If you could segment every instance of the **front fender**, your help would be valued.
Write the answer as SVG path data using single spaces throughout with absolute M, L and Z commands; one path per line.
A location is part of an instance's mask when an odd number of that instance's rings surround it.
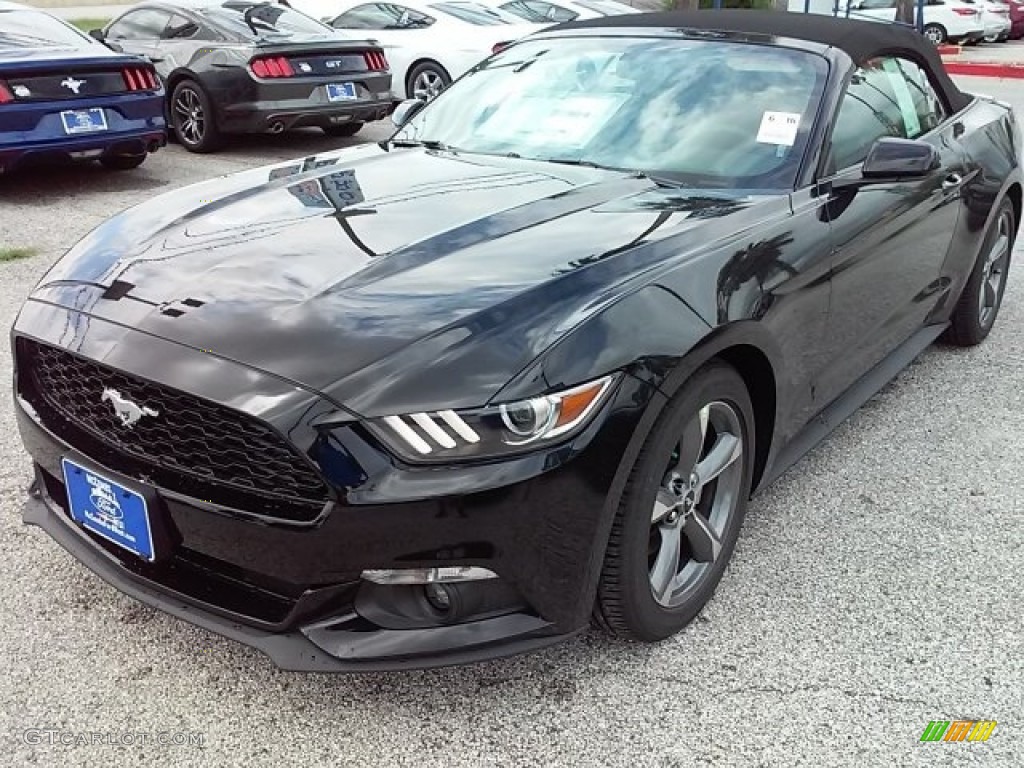
M 561 339 L 496 393 L 490 402 L 507 402 L 534 396 L 540 392 L 560 389 L 604 375 L 613 370 L 625 370 L 639 379 L 657 387 L 679 363 L 679 359 L 711 332 L 711 327 L 674 293 L 658 285 L 650 285 L 632 294 L 584 322 Z

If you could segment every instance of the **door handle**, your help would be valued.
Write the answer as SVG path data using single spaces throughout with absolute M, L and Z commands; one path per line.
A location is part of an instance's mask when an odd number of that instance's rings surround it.
M 960 187 L 964 180 L 961 174 L 954 172 L 947 175 L 942 182 L 942 187 L 944 191 L 951 191 Z

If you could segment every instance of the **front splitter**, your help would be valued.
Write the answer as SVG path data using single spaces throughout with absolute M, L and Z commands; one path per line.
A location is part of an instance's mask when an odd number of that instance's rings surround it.
M 353 631 L 345 629 L 355 614 L 326 619 L 288 632 L 274 633 L 234 621 L 158 586 L 126 570 L 110 555 L 95 545 L 87 535 L 66 517 L 52 499 L 36 493 L 25 502 L 23 522 L 41 528 L 76 559 L 113 587 L 138 601 L 197 626 L 260 651 L 281 669 L 290 671 L 350 673 L 413 670 L 470 664 L 536 650 L 565 641 L 579 632 L 554 633 L 550 624 L 534 616 L 513 614 L 471 623 L 421 629 Z

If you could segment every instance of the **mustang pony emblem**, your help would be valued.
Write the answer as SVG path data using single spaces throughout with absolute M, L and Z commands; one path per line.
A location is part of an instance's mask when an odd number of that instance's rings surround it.
M 113 406 L 117 416 L 124 426 L 131 427 L 144 416 L 156 417 L 160 414 L 157 410 L 147 407 L 138 405 L 120 394 L 118 390 L 108 387 L 102 391 L 101 402 L 109 401 Z
M 74 79 L 73 77 L 67 77 L 59 84 L 62 86 L 67 88 L 77 95 L 79 92 L 81 87 L 87 81 Z

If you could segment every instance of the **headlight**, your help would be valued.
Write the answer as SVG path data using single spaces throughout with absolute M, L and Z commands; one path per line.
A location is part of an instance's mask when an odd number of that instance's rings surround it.
M 390 416 L 372 420 L 368 425 L 372 432 L 403 457 L 413 460 L 435 460 L 457 458 L 485 458 L 520 451 L 526 448 L 552 442 L 582 428 L 597 411 L 612 389 L 616 376 L 610 375 L 563 391 L 525 400 L 474 410 L 461 411 L 445 410 Z

